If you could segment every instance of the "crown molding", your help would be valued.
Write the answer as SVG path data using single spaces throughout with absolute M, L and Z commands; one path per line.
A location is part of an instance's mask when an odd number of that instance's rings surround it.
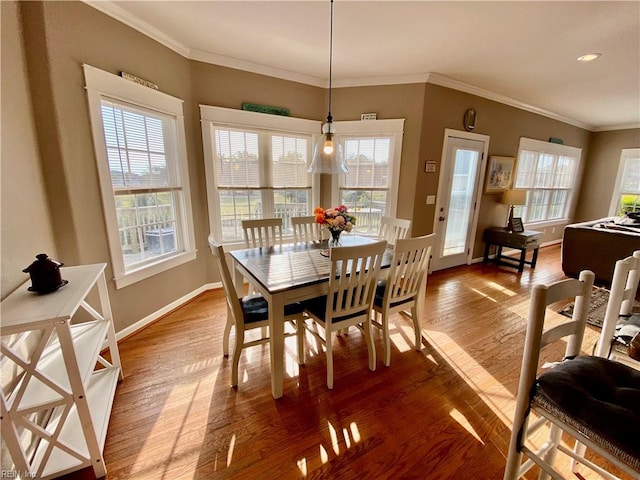
M 189 48 L 170 37 L 154 27 L 134 16 L 111 1 L 81 0 L 86 4 L 119 21 L 155 40 L 184 57 L 189 58 Z
M 196 49 L 191 49 L 188 58 L 194 60 L 249 72 L 278 78 L 323 88 L 328 88 L 328 81 L 321 78 L 305 75 L 295 72 L 239 59 Z
M 624 124 L 611 126 L 601 127 L 595 127 L 593 130 L 594 132 L 613 131 L 631 129 L 640 129 L 640 123 L 633 123 L 631 124 Z
M 541 108 L 521 102 L 512 98 L 465 83 L 437 73 L 428 73 L 428 81 L 426 82 L 468 93 L 527 111 L 582 128 L 590 131 L 594 131 L 595 127 Z

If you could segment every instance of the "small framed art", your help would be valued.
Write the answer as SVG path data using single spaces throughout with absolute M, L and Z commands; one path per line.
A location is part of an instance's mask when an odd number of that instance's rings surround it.
M 491 156 L 489 159 L 485 185 L 485 193 L 498 193 L 509 189 L 512 182 L 513 171 L 515 162 L 515 157 Z
M 511 222 L 509 230 L 510 230 L 515 233 L 519 233 L 524 232 L 524 228 L 522 218 L 518 217 L 512 217 Z

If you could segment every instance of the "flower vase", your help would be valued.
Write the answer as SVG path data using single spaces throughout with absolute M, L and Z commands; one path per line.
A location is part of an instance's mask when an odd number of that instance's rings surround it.
M 340 236 L 342 232 L 341 230 L 334 230 L 330 229 L 331 238 L 329 239 L 328 244 L 329 248 L 337 247 L 341 245 L 340 238 Z

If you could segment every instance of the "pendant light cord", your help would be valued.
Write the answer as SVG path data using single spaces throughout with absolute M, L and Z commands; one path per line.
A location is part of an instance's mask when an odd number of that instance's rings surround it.
M 332 105 L 332 74 L 333 42 L 333 18 L 334 0 L 331 0 L 330 30 L 330 57 L 329 80 L 329 96 L 328 113 L 327 122 L 331 123 L 332 121 L 331 109 Z

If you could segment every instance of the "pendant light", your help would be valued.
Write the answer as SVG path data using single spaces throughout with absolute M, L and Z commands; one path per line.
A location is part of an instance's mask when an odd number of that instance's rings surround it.
M 322 136 L 315 146 L 312 159 L 312 162 L 307 171 L 311 173 L 333 174 L 334 173 L 348 173 L 344 160 L 343 150 L 339 139 L 336 134 L 331 112 L 332 100 L 332 63 L 333 41 L 333 0 L 331 0 L 330 46 L 329 91 L 328 114 L 326 122 L 322 126 Z

